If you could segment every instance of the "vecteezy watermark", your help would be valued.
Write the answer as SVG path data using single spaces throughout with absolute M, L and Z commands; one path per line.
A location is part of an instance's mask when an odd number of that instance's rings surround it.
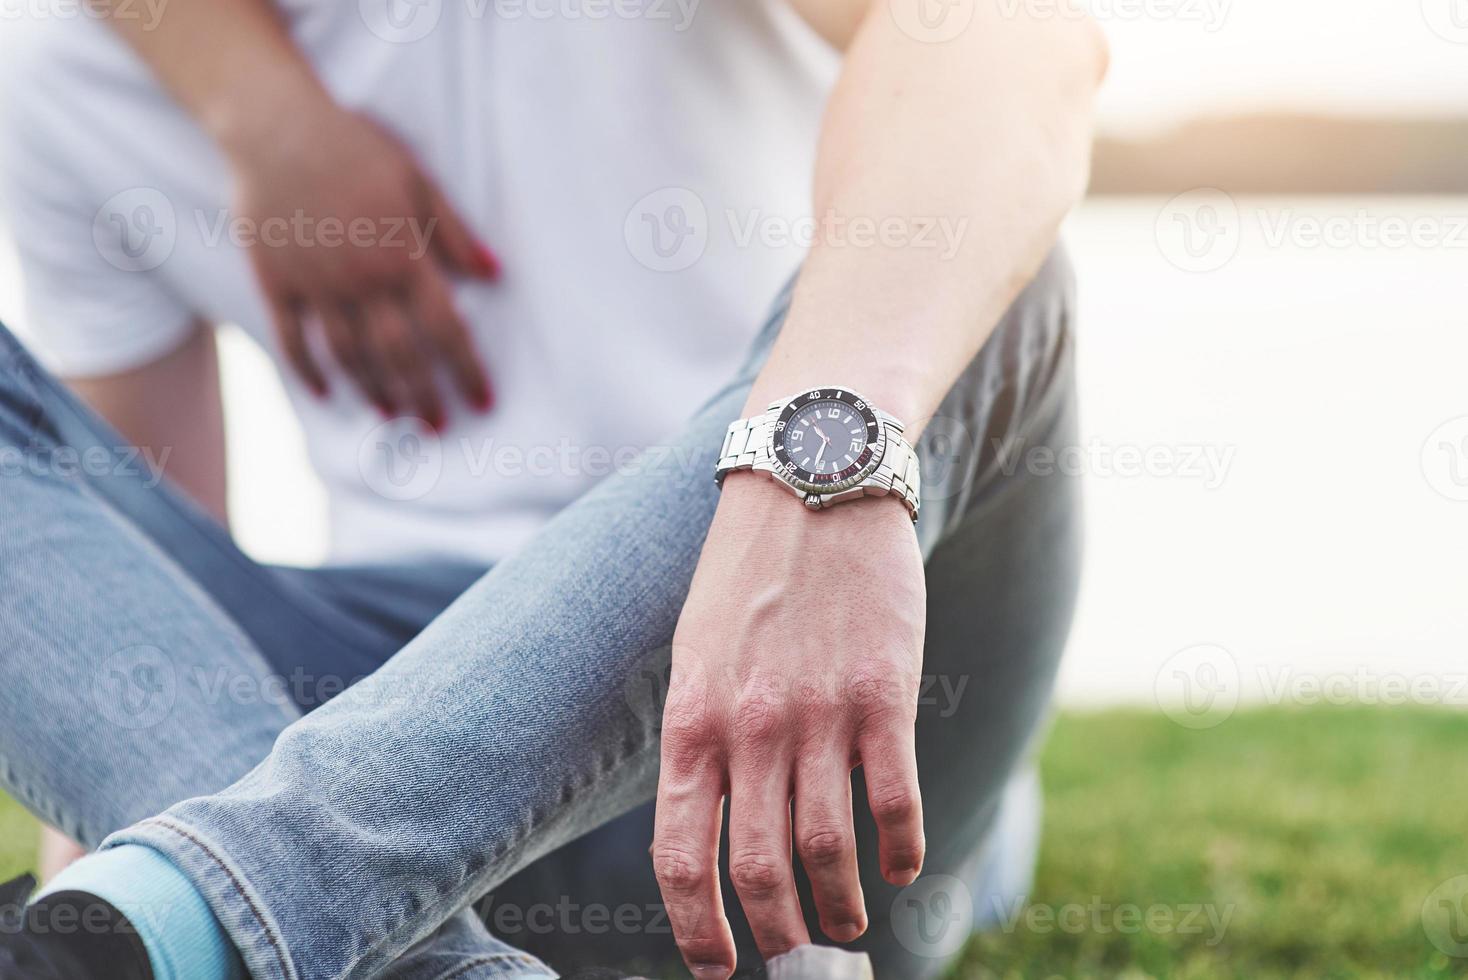
M 443 447 L 440 439 L 422 419 L 400 418 L 382 423 L 372 429 L 358 445 L 358 468 L 364 484 L 375 493 L 387 500 L 402 502 L 420 499 L 436 487 L 443 472 Z
M 1421 451 L 1421 467 L 1424 478 L 1432 489 L 1446 499 L 1458 502 L 1468 502 L 1468 416 L 1461 416 L 1439 425 L 1424 441 Z
M 1215 644 L 1199 644 L 1174 653 L 1159 668 L 1153 680 L 1157 704 L 1174 722 L 1191 729 L 1211 729 L 1226 722 L 1247 694 L 1249 702 L 1270 706 L 1397 706 L 1468 707 L 1468 671 L 1455 671 L 1411 674 L 1377 669 L 1363 665 L 1337 670 L 1312 670 L 1288 663 L 1259 663 L 1246 673 L 1229 650 Z
M 119 728 L 137 730 L 151 728 L 166 718 L 172 710 L 178 691 L 178 679 L 173 659 L 160 648 L 149 645 L 138 645 L 113 652 L 104 658 L 94 673 L 92 681 L 92 697 L 94 706 L 102 717 Z
M 120 477 L 135 479 L 144 487 L 151 489 L 161 483 L 173 448 L 167 446 L 157 451 L 149 447 L 118 446 L 114 447 L 91 446 L 80 449 L 65 445 L 54 446 L 34 442 L 24 446 L 0 445 L 0 480 L 28 475 L 71 479 L 81 476 L 97 478 Z
M 1229 651 L 1217 644 L 1198 644 L 1173 653 L 1157 670 L 1154 681 L 1154 693 L 1157 704 L 1169 718 L 1183 727 L 1200 730 L 1216 727 L 1228 719 L 1237 708 L 1240 696 L 1241 676 L 1238 663 Z
M 1276 706 L 1287 704 L 1303 706 L 1328 705 L 1403 706 L 1468 706 L 1468 673 L 1458 672 L 1409 674 L 1389 671 L 1385 672 L 1365 667 L 1327 672 L 1303 671 L 1288 665 L 1261 665 L 1257 667 L 1257 679 L 1265 704 Z
M 992 900 L 995 913 L 1003 932 L 1010 934 L 1021 931 L 1042 935 L 1057 934 L 1095 934 L 1204 936 L 1204 943 L 1211 947 L 1222 942 L 1236 909 L 1235 904 L 1193 903 L 1140 905 L 1126 902 L 1114 903 L 1095 895 L 1083 902 L 1070 902 L 1057 905 L 1030 903 L 1022 896 L 1006 901 L 996 895 Z
M 659 272 L 678 272 L 691 267 L 702 257 L 708 247 L 710 227 L 708 210 L 701 197 L 687 188 L 672 187 L 655 190 L 633 204 L 624 221 L 624 240 L 632 257 L 648 269 Z
M 153 934 L 159 934 L 170 928 L 170 923 L 177 911 L 192 910 L 190 903 L 158 900 L 130 902 L 126 917 L 118 916 L 115 908 L 100 898 L 87 901 L 75 898 L 71 901 L 30 905 L 26 898 L 14 904 L 0 904 L 0 935 L 15 935 L 23 932 L 31 936 L 136 935 L 140 924 Z
M 261 218 L 235 215 L 228 209 L 195 209 L 185 212 L 181 228 L 180 213 L 164 192 L 152 187 L 133 187 L 114 194 L 95 213 L 92 226 L 93 242 L 99 254 L 116 268 L 134 273 L 156 270 L 174 254 L 182 234 L 192 233 L 191 241 L 204 248 L 302 248 L 306 249 L 375 248 L 402 250 L 415 261 L 429 251 L 439 218 L 421 220 L 415 216 L 356 217 L 349 220 L 331 216 L 315 217 L 299 209 L 290 214 Z
M 1423 903 L 1420 915 L 1425 934 L 1434 947 L 1450 957 L 1468 959 L 1468 874 L 1453 877 L 1437 885 L 1427 896 Z
M 98 252 L 108 263 L 121 270 L 131 272 L 145 272 L 158 268 L 171 256 L 177 243 L 178 231 L 177 217 L 172 201 L 158 189 L 149 187 L 134 187 L 119 192 L 108 199 L 95 213 L 92 228 L 93 242 Z
M 625 903 L 613 906 L 595 902 L 581 903 L 563 894 L 553 902 L 539 902 L 526 905 L 501 901 L 491 894 L 478 907 L 481 916 L 496 934 L 512 936 L 517 934 L 577 936 L 624 935 L 673 935 L 666 907 L 661 903 Z
M 395 217 L 373 218 L 362 216 L 348 220 L 332 216 L 318 218 L 298 209 L 290 215 L 256 219 L 234 215 L 227 209 L 216 209 L 211 212 L 200 209 L 194 212 L 199 238 L 206 247 L 215 248 L 225 244 L 238 248 L 262 247 L 271 248 L 291 247 L 333 249 L 345 247 L 403 249 L 414 261 L 427 254 L 439 219 L 435 217 L 423 222 L 416 217 Z
M 819 706 L 827 708 L 856 703 L 870 705 L 875 700 L 887 700 L 893 703 L 912 703 L 915 694 L 911 684 L 896 678 L 877 684 L 870 676 L 853 679 L 834 671 L 805 671 L 795 677 L 780 679 L 762 678 L 761 700 L 774 700 L 803 709 Z M 671 649 L 663 646 L 643 656 L 627 674 L 623 683 L 623 696 L 632 713 L 653 731 L 660 733 L 671 684 Z M 923 673 L 918 680 L 915 697 L 918 713 L 942 720 L 951 718 L 959 711 L 971 679 L 969 674 Z M 749 679 L 734 669 L 722 674 L 704 670 L 698 675 L 703 691 L 718 692 L 721 698 L 745 688 Z
M 934 874 L 921 877 L 901 890 L 892 903 L 890 921 L 894 936 L 904 949 L 917 956 L 934 959 L 945 959 L 957 953 L 973 933 L 975 908 L 972 892 L 962 880 L 948 875 Z
M 1363 250 L 1370 251 L 1434 250 L 1468 250 L 1468 215 L 1381 210 L 1380 206 L 1360 206 L 1335 211 L 1327 200 L 1308 209 L 1283 205 L 1242 208 L 1232 196 L 1216 188 L 1202 188 L 1180 194 L 1168 201 L 1159 212 L 1154 227 L 1159 251 L 1168 262 L 1186 272 L 1202 273 L 1218 271 L 1231 263 L 1244 245 L 1269 251 Z
M 104 7 L 85 0 L 0 0 L 0 23 L 8 21 L 75 20 L 86 19 L 128 21 L 138 21 L 145 32 L 157 29 L 169 0 L 112 0 Z
M 962 247 L 970 222 L 966 216 L 848 215 L 830 209 L 818 215 L 794 215 L 769 212 L 758 208 L 746 209 L 728 208 L 712 213 L 703 198 L 687 187 L 661 188 L 637 200 L 624 218 L 624 239 L 632 258 L 645 267 L 656 272 L 677 272 L 692 267 L 715 245 L 744 249 L 757 246 L 768 249 L 853 248 L 919 249 L 936 251 L 941 260 L 952 260 Z
M 363 23 L 372 34 L 382 40 L 397 44 L 413 43 L 426 37 L 438 27 L 443 18 L 446 5 L 457 4 L 463 19 L 478 23 L 492 18 L 498 21 L 588 21 L 635 20 L 666 24 L 672 32 L 683 33 L 691 27 L 701 0 L 358 0 L 358 11 Z
M 1239 210 L 1232 197 L 1223 191 L 1215 188 L 1202 188 L 1174 196 L 1160 211 L 1155 222 L 1155 237 L 1162 255 L 1177 268 L 1187 272 L 1211 272 L 1223 268 L 1238 252 L 1241 238 Z
M 714 460 L 708 450 L 668 445 L 645 446 L 584 444 L 565 436 L 552 443 L 522 444 L 495 439 L 447 438 L 431 431 L 423 420 L 405 416 L 379 424 L 367 433 L 358 448 L 358 469 L 364 485 L 383 498 L 397 502 L 420 499 L 435 489 L 447 468 L 470 479 L 530 479 L 593 482 L 612 475 L 662 474 L 683 488 L 710 477 Z
M 974 19 L 978 0 L 888 0 L 889 11 L 895 24 L 908 37 L 923 43 L 938 44 L 954 40 L 966 31 Z
M 1424 21 L 1432 32 L 1442 39 L 1455 44 L 1468 44 L 1468 0 L 1419 0 L 1421 13 Z
M 1083 445 L 1053 446 L 1045 444 L 1030 445 L 1025 437 L 1005 441 L 996 437 L 990 441 L 1000 470 L 1008 477 L 1022 470 L 1032 476 L 1085 476 L 1098 479 L 1180 479 L 1197 481 L 1207 490 L 1217 489 L 1226 481 L 1237 447 L 1200 444 L 1172 445 L 1111 445 L 1095 438 Z

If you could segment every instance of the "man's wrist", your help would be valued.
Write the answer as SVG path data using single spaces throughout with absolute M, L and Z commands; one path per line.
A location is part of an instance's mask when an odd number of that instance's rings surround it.
M 753 469 L 728 472 L 723 482 L 719 510 L 758 524 L 766 531 L 809 521 L 854 521 L 864 524 L 891 522 L 911 534 L 912 520 L 906 506 L 897 497 L 866 497 L 844 502 L 837 506 L 818 510 L 810 509 L 796 496 L 765 473 Z

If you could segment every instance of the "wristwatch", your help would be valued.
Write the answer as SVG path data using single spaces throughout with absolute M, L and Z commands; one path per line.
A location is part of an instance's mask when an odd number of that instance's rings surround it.
M 819 509 L 866 496 L 899 495 L 916 522 L 920 506 L 920 477 L 918 456 L 903 434 L 903 424 L 847 388 L 831 387 L 807 391 L 785 400 L 773 402 L 765 413 L 733 422 L 728 428 L 714 476 L 721 487 L 727 473 L 737 470 L 762 471 L 803 499 L 808 507 Z

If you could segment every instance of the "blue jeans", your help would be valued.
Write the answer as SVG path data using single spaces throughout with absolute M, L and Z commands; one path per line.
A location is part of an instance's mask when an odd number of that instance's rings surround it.
M 33 812 L 90 845 L 145 844 L 167 855 L 199 887 L 257 979 L 400 977 L 414 980 L 545 975 L 585 963 L 658 965 L 677 956 L 647 858 L 669 642 L 717 500 L 711 464 L 784 317 L 787 289 L 742 370 L 660 451 L 604 481 L 548 524 L 529 547 L 490 570 L 447 565 L 303 570 L 259 566 L 236 549 L 221 528 L 138 465 L 123 442 L 0 332 L 0 640 L 6 680 L 0 688 L 0 779 Z M 1033 853 L 1004 854 L 1001 810 L 1025 799 L 1027 754 L 1041 725 L 1068 626 L 1078 571 L 1079 488 L 1052 456 L 1074 442 L 1071 273 L 1058 252 L 1012 308 L 950 393 L 921 441 L 926 495 L 918 532 L 927 564 L 929 610 L 918 748 L 930 850 L 924 879 L 903 893 L 879 880 L 872 821 L 859 805 L 856 828 L 872 928 L 855 946 L 871 952 L 879 978 L 934 976 L 953 953 L 952 925 L 965 931 L 996 917 L 996 888 L 1023 889 Z M 731 894 L 729 906 L 744 965 L 758 961 Z

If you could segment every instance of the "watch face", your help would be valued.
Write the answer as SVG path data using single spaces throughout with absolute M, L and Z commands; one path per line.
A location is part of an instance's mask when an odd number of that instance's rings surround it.
M 815 492 L 835 492 L 852 485 L 867 475 L 874 466 L 882 436 L 878 420 L 870 407 L 856 395 L 840 389 L 820 389 L 801 395 L 786 406 L 776 422 L 774 436 L 775 457 L 797 481 L 806 485 Z

